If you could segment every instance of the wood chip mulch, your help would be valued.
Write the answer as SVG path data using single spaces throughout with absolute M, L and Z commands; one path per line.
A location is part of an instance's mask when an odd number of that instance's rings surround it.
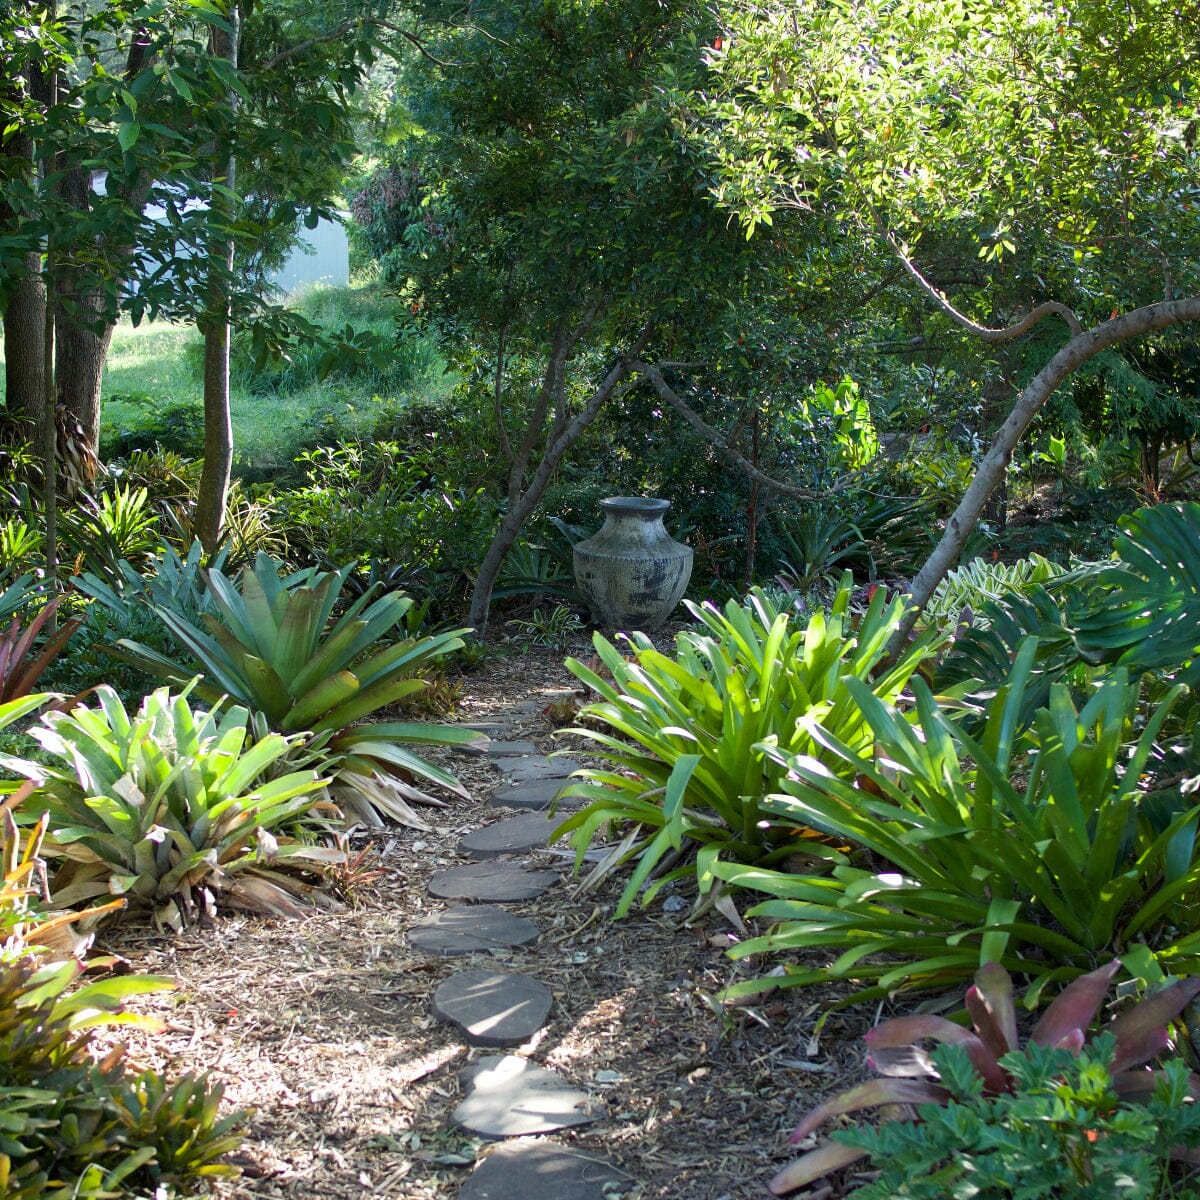
M 238 1178 L 213 1184 L 217 1197 L 450 1200 L 489 1143 L 452 1126 L 448 1118 L 461 1097 L 456 1073 L 472 1058 L 495 1051 L 473 1050 L 430 1014 L 430 994 L 443 979 L 472 959 L 442 959 L 411 950 L 403 934 L 409 923 L 444 906 L 424 890 L 430 873 L 465 861 L 454 851 L 459 836 L 504 814 L 485 802 L 501 776 L 483 759 L 455 756 L 453 766 L 474 799 L 423 811 L 433 830 L 394 828 L 372 835 L 382 875 L 360 885 L 355 908 L 288 921 L 222 914 L 214 927 L 171 938 L 126 926 L 108 932 L 103 947 L 127 957 L 133 968 L 172 976 L 177 990 L 136 1003 L 169 1023 L 165 1033 L 126 1036 L 134 1061 L 170 1072 L 207 1071 L 224 1086 L 227 1106 L 251 1109 Z M 834 1014 L 817 1042 L 812 1033 L 829 997 L 810 990 L 777 993 L 752 1013 L 721 1013 L 711 998 L 726 984 L 757 969 L 731 962 L 722 951 L 733 931 L 716 913 L 689 927 L 659 900 L 618 923 L 610 920 L 621 881 L 580 895 L 564 851 L 535 854 L 534 865 L 561 867 L 565 880 L 536 901 L 506 907 L 537 920 L 544 932 L 537 944 L 488 958 L 502 969 L 527 971 L 550 986 L 556 999 L 549 1024 L 522 1052 L 598 1097 L 607 1108 L 607 1120 L 555 1136 L 556 1141 L 611 1158 L 636 1180 L 626 1200 L 746 1200 L 766 1196 L 766 1182 L 793 1153 L 786 1137 L 805 1109 L 861 1072 L 860 1038 L 871 1013 Z M 576 686 L 556 652 L 512 645 L 461 678 L 456 720 L 490 721 L 525 703 L 505 737 L 529 737 L 546 751 L 569 746 L 552 725 Z

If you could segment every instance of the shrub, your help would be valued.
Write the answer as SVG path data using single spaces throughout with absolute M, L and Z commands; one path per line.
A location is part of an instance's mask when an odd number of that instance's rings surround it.
M 30 694 L 45 671 L 65 647 L 72 635 L 82 622 L 78 619 L 71 619 L 46 637 L 45 641 L 39 645 L 37 640 L 43 629 L 54 616 L 61 603 L 61 597 L 55 597 L 46 604 L 27 626 L 22 626 L 20 618 L 15 616 L 7 629 L 0 629 L 0 702 L 10 701 Z
M 377 597 L 366 591 L 335 618 L 335 609 L 350 568 L 330 573 L 310 569 L 281 577 L 281 563 L 261 554 L 236 584 L 215 568 L 206 573 L 215 612 L 202 612 L 194 619 L 159 600 L 150 607 L 185 649 L 182 660 L 124 638 L 118 645 L 130 659 L 177 684 L 200 672 L 195 694 L 212 702 L 226 695 L 262 717 L 266 729 L 288 735 L 312 732 L 305 746 L 322 774 L 338 777 L 337 799 L 376 824 L 380 809 L 403 821 L 412 817 L 406 800 L 427 798 L 410 784 L 419 778 L 463 794 L 454 776 L 407 748 L 415 744 L 462 745 L 478 736 L 460 727 L 404 722 L 357 725 L 358 721 L 427 688 L 422 674 L 462 645 L 461 630 L 379 643 L 402 623 L 413 606 L 411 599 L 394 592 Z
M 171 1085 L 155 1072 L 130 1073 L 119 1046 L 98 1063 L 91 1052 L 92 1027 L 117 1021 L 155 1028 L 157 1023 L 122 1010 L 128 996 L 171 987 L 169 979 L 140 975 L 103 975 L 79 987 L 80 976 L 114 964 L 111 958 L 80 962 L 92 939 L 72 932 L 78 920 L 123 905 L 121 898 L 84 912 L 42 913 L 34 883 L 43 866 L 39 852 L 48 817 L 44 814 L 22 840 L 12 813 L 34 790 L 27 782 L 5 799 L 0 827 L 0 1193 L 14 1200 L 68 1200 L 164 1190 L 206 1177 L 235 1174 L 235 1169 L 217 1161 L 240 1143 L 243 1112 L 219 1117 L 222 1088 L 190 1075 Z M 0 728 L 20 719 L 47 700 L 43 695 L 0 705 Z
M 902 615 L 903 603 L 877 590 L 866 612 L 856 618 L 851 611 L 852 581 L 846 576 L 829 612 L 813 614 L 805 630 L 792 626 L 793 612 L 781 611 L 760 591 L 744 603 L 730 602 L 722 612 L 710 605 L 688 607 L 704 628 L 678 634 L 674 657 L 659 652 L 645 635 L 633 634 L 629 660 L 599 634 L 593 643 L 613 682 L 575 660 L 567 660 L 572 673 L 602 697 L 579 713 L 586 724 L 571 731 L 593 743 L 606 768 L 581 771 L 564 794 L 585 798 L 589 804 L 560 825 L 556 837 L 571 833 L 578 863 L 601 827 L 611 823 L 633 826 L 608 868 L 637 857 L 638 864 L 619 901 L 617 915 L 626 914 L 639 889 L 669 854 L 695 849 L 701 890 L 707 890 L 717 856 L 737 862 L 768 863 L 786 858 L 797 850 L 800 832 L 791 820 L 776 821 L 763 800 L 782 785 L 789 753 L 809 752 L 833 760 L 817 739 L 817 729 L 831 730 L 841 743 L 869 750 L 872 735 L 847 681 L 861 680 L 868 694 L 894 700 L 936 644 L 933 633 L 910 645 L 895 665 L 881 667 L 885 648 Z M 693 870 L 686 865 L 661 875 L 647 899 L 666 881 Z
M 258 781 L 265 771 L 288 753 L 289 740 L 276 733 L 252 742 L 245 708 L 194 713 L 184 695 L 171 696 L 165 688 L 148 696 L 132 718 L 112 688 L 97 687 L 98 709 L 80 705 L 68 713 L 50 712 L 31 731 L 51 761 L 43 765 L 3 755 L 0 762 L 39 784 L 30 807 L 48 815 L 48 855 L 61 861 L 52 879 L 52 900 L 62 907 L 116 894 L 153 913 L 156 922 L 178 928 L 202 911 L 214 911 L 218 897 L 228 904 L 285 915 L 300 911 L 293 897 L 314 895 L 316 889 L 284 871 L 287 866 L 319 871 L 329 854 L 276 835 L 313 811 L 319 800 L 321 782 L 312 770 L 296 771 L 264 783 Z
M 875 1181 L 853 1193 L 860 1200 L 889 1200 L 894 1197 L 1049 1200 L 1157 1196 L 1171 1149 L 1200 1146 L 1200 1109 L 1188 1101 L 1200 1095 L 1200 1080 L 1177 1059 L 1157 1072 L 1146 1065 L 1168 1045 L 1167 1026 L 1200 992 L 1200 978 L 1176 982 L 1141 1001 L 1116 1018 L 1088 1044 L 1087 1032 L 1120 965 L 1117 961 L 1074 980 L 1047 1008 L 1024 1047 L 1020 1046 L 1011 980 L 1000 965 L 982 966 L 965 998 L 971 1030 L 939 1016 L 921 1014 L 885 1021 L 867 1033 L 868 1063 L 884 1076 L 849 1089 L 813 1109 L 794 1131 L 792 1141 L 802 1140 L 834 1116 L 890 1105 L 917 1106 L 918 1122 L 895 1117 L 877 1127 L 834 1132 L 835 1144 L 825 1145 L 784 1168 L 770 1184 L 773 1194 L 783 1194 L 870 1155 L 881 1172 Z M 929 1055 L 920 1044 L 928 1039 L 942 1044 Z
M 1010 676 L 993 694 L 974 738 L 946 713 L 920 678 L 913 681 L 916 706 L 913 722 L 854 678 L 844 685 L 869 731 L 857 747 L 814 724 L 811 733 L 827 759 L 763 749 L 788 771 L 781 792 L 761 805 L 773 820 L 810 827 L 855 850 L 831 855 L 832 876 L 785 874 L 724 863 L 713 868 L 720 878 L 776 896 L 750 912 L 780 922 L 772 932 L 734 947 L 734 955 L 818 946 L 840 952 L 828 968 L 790 968 L 781 983 L 799 985 L 846 977 L 876 981 L 868 995 L 885 995 L 899 988 L 940 988 L 993 959 L 1033 977 L 1030 1002 L 1047 982 L 1085 972 L 1096 958 L 1145 941 L 1163 968 L 1187 973 L 1200 967 L 1200 911 L 1187 901 L 1197 880 L 1195 780 L 1176 791 L 1174 806 L 1153 823 L 1138 808 L 1144 773 L 1178 687 L 1142 722 L 1138 689 L 1121 669 L 1111 673 L 1079 710 L 1062 683 L 1051 688 L 1048 708 L 1037 711 L 1031 729 L 1021 733 L 1018 718 L 1037 647 L 1032 637 L 1023 642 Z M 752 993 L 762 981 L 733 989 Z

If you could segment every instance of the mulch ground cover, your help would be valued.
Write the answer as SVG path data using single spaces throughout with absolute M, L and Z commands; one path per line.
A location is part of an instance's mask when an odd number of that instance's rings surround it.
M 486 803 L 500 776 L 487 760 L 455 756 L 452 766 L 473 796 L 443 809 L 421 809 L 431 829 L 392 828 L 353 838 L 356 848 L 370 842 L 373 877 L 345 880 L 353 907 L 286 921 L 223 913 L 212 927 L 169 937 L 124 926 L 107 933 L 103 948 L 123 955 L 135 970 L 170 975 L 178 988 L 137 1005 L 167 1021 L 167 1032 L 128 1039 L 135 1062 L 177 1074 L 206 1071 L 225 1088 L 227 1106 L 251 1109 L 237 1178 L 215 1184 L 219 1197 L 451 1198 L 491 1143 L 454 1128 L 449 1116 L 463 1095 L 457 1072 L 487 1051 L 469 1048 L 455 1029 L 432 1019 L 430 993 L 463 963 L 410 948 L 404 931 L 414 921 L 445 906 L 425 890 L 430 874 L 466 861 L 455 850 L 460 836 L 505 814 Z M 549 1024 L 520 1051 L 600 1100 L 607 1119 L 555 1135 L 555 1140 L 612 1159 L 634 1179 L 627 1200 L 739 1200 L 760 1196 L 780 1163 L 794 1156 L 786 1137 L 804 1110 L 861 1073 L 860 1037 L 873 1013 L 834 1013 L 817 1041 L 813 1030 L 834 994 L 808 990 L 776 993 L 751 1012 L 722 1013 L 712 998 L 723 986 L 768 964 L 735 964 L 722 952 L 735 931 L 719 913 L 686 925 L 688 910 L 666 893 L 620 922 L 610 920 L 621 879 L 584 894 L 571 875 L 569 850 L 552 848 L 532 855 L 532 866 L 561 868 L 564 880 L 535 901 L 506 906 L 540 923 L 538 943 L 481 958 L 479 964 L 534 974 L 555 994 Z M 543 752 L 572 745 L 554 732 L 578 688 L 558 652 L 510 644 L 455 681 L 461 689 L 454 719 L 482 723 L 508 712 L 507 735 L 531 739 Z

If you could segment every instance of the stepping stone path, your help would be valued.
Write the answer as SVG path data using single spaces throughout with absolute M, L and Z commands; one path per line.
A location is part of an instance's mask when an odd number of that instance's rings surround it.
M 438 898 L 488 902 L 508 902 L 535 899 L 560 879 L 558 872 L 546 870 L 529 870 L 509 860 L 491 860 L 449 869 L 435 874 L 427 885 L 430 895 Z
M 455 1123 L 480 1136 L 508 1140 L 485 1155 L 462 1185 L 457 1200 L 614 1200 L 632 1187 L 633 1179 L 608 1161 L 549 1141 L 523 1142 L 525 1136 L 546 1134 L 602 1119 L 605 1107 L 554 1073 L 524 1057 L 509 1055 L 478 1059 L 459 1074 L 465 1095 L 452 1117 Z M 504 902 L 535 899 L 558 881 L 558 871 L 530 869 L 511 859 L 548 846 L 549 836 L 562 819 L 544 813 L 579 764 L 570 759 L 547 759 L 530 740 L 502 740 L 510 726 L 498 721 L 471 725 L 489 738 L 458 750 L 484 756 L 506 777 L 489 802 L 494 806 L 530 810 L 475 830 L 459 841 L 459 853 L 475 861 L 435 873 L 428 884 L 429 893 L 438 899 Z M 543 1027 L 554 1003 L 550 989 L 530 975 L 470 967 L 451 974 L 436 989 L 431 1002 L 434 1018 L 459 1027 L 470 1046 L 499 1047 L 528 1043 Z M 537 941 L 537 924 L 487 902 L 453 906 L 413 924 L 406 934 L 412 947 L 447 957 L 528 945 Z M 524 702 L 507 710 L 518 721 L 541 708 Z
M 458 1026 L 472 1045 L 493 1047 L 525 1043 L 543 1026 L 552 1006 L 552 994 L 545 985 L 528 976 L 481 970 L 465 970 L 449 977 L 435 991 L 432 1004 L 434 1015 L 441 1020 Z
M 450 908 L 416 923 L 409 931 L 408 940 L 414 948 L 450 956 L 515 947 L 535 941 L 540 931 L 535 923 L 493 905 L 476 905 Z
M 550 835 L 561 822 L 540 813 L 528 813 L 485 826 L 464 837 L 459 843 L 459 850 L 473 859 L 484 860 L 547 847 Z
M 568 780 L 552 778 L 544 780 L 524 782 L 511 787 L 502 785 L 491 795 L 490 804 L 494 807 L 506 807 L 538 812 L 547 811 Z M 564 810 L 578 807 L 580 803 L 578 798 L 573 797 L 559 803 L 559 807 Z
M 550 1144 L 523 1144 L 519 1142 L 502 1145 L 488 1155 L 467 1180 L 458 1194 L 458 1200 L 608 1200 L 624 1191 L 632 1181 L 627 1175 L 605 1160 Z
M 559 780 L 565 781 L 580 765 L 576 760 L 564 757 L 531 756 L 510 759 L 502 758 L 495 760 L 495 765 L 501 768 L 513 783 L 526 783 L 534 781 Z
M 507 1055 L 481 1059 L 459 1074 L 459 1080 L 473 1089 L 453 1113 L 453 1120 L 468 1130 L 486 1137 L 502 1138 L 551 1132 L 566 1126 L 586 1124 L 598 1119 L 587 1093 L 569 1086 L 557 1075 L 521 1057 Z

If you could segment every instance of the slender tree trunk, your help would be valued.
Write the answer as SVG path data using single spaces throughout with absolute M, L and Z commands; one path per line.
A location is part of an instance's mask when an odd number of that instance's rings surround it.
M 1084 363 L 1112 345 L 1180 324 L 1200 321 L 1200 296 L 1153 304 L 1119 316 L 1073 336 L 1023 390 L 999 430 L 957 509 L 948 520 L 942 537 L 912 583 L 910 609 L 889 648 L 894 653 L 909 636 L 921 611 L 946 573 L 953 567 L 992 493 L 1002 480 L 1014 449 L 1036 415 L 1060 384 Z
M 86 463 L 84 485 L 94 480 L 98 459 L 101 385 L 104 365 L 115 324 L 114 308 L 101 285 L 72 264 L 60 261 L 57 265 L 52 283 L 56 333 L 55 370 L 58 401 L 65 406 L 82 438 L 81 457 Z M 77 167 L 60 173 L 56 188 L 64 201 L 81 214 L 89 212 L 91 202 L 90 178 L 85 168 Z
M 24 257 L 21 273 L 6 280 L 3 320 L 5 351 L 5 403 L 8 416 L 30 437 L 38 426 L 44 392 L 43 345 L 45 318 L 45 286 L 41 276 L 41 254 L 32 249 Z M 35 176 L 34 140 L 25 133 L 16 133 L 0 150 L 0 156 L 13 176 L 32 184 Z M 19 229 L 20 220 L 16 211 L 0 195 L 0 229 Z M 22 95 L 24 88 L 23 81 L 15 80 L 0 86 L 0 97 Z
M 524 488 L 510 488 L 510 501 L 501 522 L 480 566 L 472 592 L 468 620 L 476 635 L 481 637 L 487 626 L 492 593 L 505 556 L 542 500 L 560 461 L 597 416 L 604 403 L 617 392 L 628 386 L 636 361 L 648 342 L 653 329 L 653 322 L 647 322 L 632 348 L 612 367 L 583 408 L 567 420 L 557 421 L 543 454 Z M 554 362 L 555 354 L 552 350 L 550 374 L 565 368 L 565 361 Z M 544 419 L 546 411 L 538 409 Z M 527 429 L 526 441 L 531 437 Z
M 195 530 L 207 556 L 213 556 L 219 545 L 224 523 L 233 459 L 233 443 L 230 398 L 231 305 L 230 284 L 235 248 L 231 224 L 231 197 L 237 176 L 232 121 L 237 105 L 237 95 L 231 91 L 227 99 L 231 121 L 226 145 L 216 148 L 214 171 L 221 188 L 214 188 L 210 199 L 209 222 L 210 227 L 208 292 L 202 328 L 205 342 L 203 395 L 205 456 L 197 497 Z M 212 52 L 225 59 L 235 73 L 238 68 L 238 45 L 240 34 L 240 8 L 233 3 L 226 14 L 229 29 L 212 29 Z
M 40 273 L 40 255 L 31 252 L 26 258 L 26 275 L 11 282 L 3 315 L 4 330 L 6 409 L 9 417 L 15 419 L 32 437 L 38 426 L 45 391 L 44 370 L 44 332 L 46 320 L 45 286 Z

